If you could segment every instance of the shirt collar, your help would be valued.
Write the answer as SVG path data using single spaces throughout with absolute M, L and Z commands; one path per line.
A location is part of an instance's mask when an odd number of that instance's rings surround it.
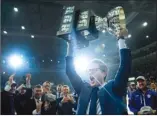
M 34 101 L 39 101 L 37 100 L 41 101 L 41 97 L 40 99 L 33 98 L 36 100 Z
M 97 88 L 99 88 L 99 89 L 103 88 L 106 84 L 106 82 Z

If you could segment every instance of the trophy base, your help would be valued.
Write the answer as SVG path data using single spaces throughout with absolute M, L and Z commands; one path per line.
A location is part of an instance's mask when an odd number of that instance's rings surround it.
M 62 32 L 59 32 L 58 30 L 57 35 L 58 37 L 63 39 L 67 41 L 70 41 L 69 35 L 71 35 L 69 33 L 65 34 L 65 32 L 62 36 Z

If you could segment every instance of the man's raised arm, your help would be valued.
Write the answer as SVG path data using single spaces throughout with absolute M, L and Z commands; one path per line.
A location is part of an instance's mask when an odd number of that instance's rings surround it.
M 74 89 L 77 93 L 78 95 L 80 93 L 81 89 L 83 83 L 79 75 L 76 73 L 74 65 L 74 59 L 73 55 L 74 51 L 74 46 L 73 42 L 68 42 L 67 56 L 66 59 L 66 73 Z
M 129 50 L 126 46 L 125 40 L 123 38 L 119 38 L 118 43 L 120 54 L 120 63 L 119 68 L 115 77 L 115 79 L 114 83 L 113 88 L 116 94 L 120 95 L 120 96 L 125 94 L 127 85 L 127 83 L 131 70 L 131 53 L 130 48 Z M 122 34 L 121 36 L 123 36 L 124 33 L 125 35 L 126 31 L 125 33 L 126 30 L 123 30 L 125 31 L 120 34 Z

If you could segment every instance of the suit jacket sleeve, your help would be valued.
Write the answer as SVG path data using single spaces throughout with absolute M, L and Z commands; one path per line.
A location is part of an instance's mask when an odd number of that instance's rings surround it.
M 153 109 L 156 110 L 156 115 L 157 113 L 157 92 L 153 92 L 154 96 L 153 99 L 153 104 L 154 102 L 153 106 Z
M 130 76 L 131 66 L 131 51 L 128 49 L 121 49 L 120 52 L 120 63 L 118 71 L 115 77 L 114 83 L 113 86 L 114 93 L 119 96 L 124 96 L 125 92 L 126 94 L 126 90 L 129 74 Z
M 78 95 L 80 93 L 81 89 L 81 87 L 83 83 L 79 75 L 76 73 L 75 68 L 73 64 L 73 57 L 67 56 L 66 59 L 66 73 L 74 89 L 77 93 Z
M 44 105 L 44 101 L 41 108 L 41 115 L 56 115 L 57 110 L 56 107 L 56 101 L 53 101 L 51 102 L 49 107 L 51 107 L 49 109 L 45 110 Z

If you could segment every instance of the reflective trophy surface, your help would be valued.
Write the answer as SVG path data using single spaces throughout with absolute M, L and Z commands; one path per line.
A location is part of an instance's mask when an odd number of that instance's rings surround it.
M 126 27 L 125 14 L 123 8 L 120 6 L 117 7 L 108 12 L 107 17 L 108 22 L 109 26 L 109 27 L 108 31 L 113 34 L 117 36 L 117 38 L 122 29 L 126 29 Z
M 81 10 L 75 11 L 75 6 L 70 6 L 72 7 L 64 7 L 64 12 L 60 27 L 58 33 L 57 31 L 57 36 L 58 36 L 68 41 L 68 38 L 69 34 L 75 35 L 77 46 L 78 44 L 79 48 L 83 48 L 88 46 L 90 41 L 98 39 L 99 34 L 97 33 L 102 32 L 109 32 L 109 33 L 114 35 L 114 36 L 118 37 L 122 30 L 126 29 L 125 14 L 123 8 L 120 6 L 114 8 L 109 11 L 104 18 L 97 16 L 90 10 L 80 11 Z M 126 36 L 123 38 L 127 37 L 127 33 Z M 73 34 L 74 33 L 76 34 Z
M 96 21 L 95 19 L 96 30 L 97 29 L 99 31 L 104 32 L 102 31 L 106 32 L 105 31 L 110 33 L 111 34 L 112 34 L 118 37 L 118 36 L 122 29 L 126 29 L 125 14 L 123 8 L 120 6 L 119 6 L 115 8 L 111 10 L 110 10 L 104 18 L 98 17 L 100 16 L 95 16 Z
M 60 26 L 59 31 L 58 30 L 56 36 L 57 34 L 57 36 L 62 38 L 68 41 L 69 37 L 69 34 L 71 34 L 73 30 L 74 23 L 75 13 L 75 7 L 73 6 L 69 6 L 71 7 L 65 7 L 63 8 L 64 12 L 63 10 L 63 15 Z

